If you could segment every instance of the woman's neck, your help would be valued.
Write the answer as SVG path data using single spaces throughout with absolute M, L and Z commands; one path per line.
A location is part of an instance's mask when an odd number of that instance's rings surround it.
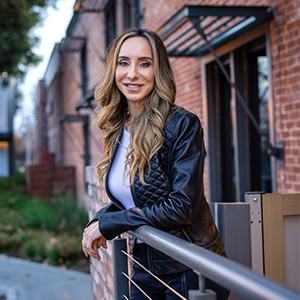
M 137 118 L 142 112 L 145 106 L 145 102 L 143 101 L 127 101 L 128 105 L 129 112 L 130 114 L 130 118 L 133 120 Z
M 128 101 L 129 118 L 126 124 L 126 129 L 129 133 L 130 132 L 134 129 L 134 125 L 136 122 L 136 121 L 144 109 L 145 103 L 135 102 Z

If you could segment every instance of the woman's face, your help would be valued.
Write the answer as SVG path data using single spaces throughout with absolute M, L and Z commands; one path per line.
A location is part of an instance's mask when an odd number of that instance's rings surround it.
M 119 53 L 115 75 L 115 80 L 118 87 L 122 94 L 127 98 L 128 102 L 135 102 L 144 105 L 147 100 L 149 95 L 153 89 L 155 80 L 154 76 L 153 59 L 150 46 L 144 38 L 140 37 L 131 37 L 124 41 Z

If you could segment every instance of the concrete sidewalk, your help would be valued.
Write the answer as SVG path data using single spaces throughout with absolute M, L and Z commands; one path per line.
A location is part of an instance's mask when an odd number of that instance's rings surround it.
M 9 257 L 4 255 L 0 255 L 0 299 L 7 300 L 63 300 L 67 299 L 74 300 L 91 300 L 91 276 L 86 273 L 49 266 L 16 258 Z

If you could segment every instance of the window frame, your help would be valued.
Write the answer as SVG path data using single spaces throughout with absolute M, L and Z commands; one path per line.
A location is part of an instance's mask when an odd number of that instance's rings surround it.
M 115 0 L 109 0 L 106 4 L 103 10 L 104 10 L 105 18 L 105 36 L 106 48 L 108 48 L 111 43 L 115 38 L 117 35 L 117 18 L 118 20 L 117 13 L 117 1 Z
M 123 29 L 125 29 L 133 27 L 141 27 L 141 21 L 142 17 L 141 8 L 141 1 L 139 0 L 122 0 L 122 4 L 123 24 Z M 129 10 L 129 16 L 125 16 L 125 6 L 128 13 Z

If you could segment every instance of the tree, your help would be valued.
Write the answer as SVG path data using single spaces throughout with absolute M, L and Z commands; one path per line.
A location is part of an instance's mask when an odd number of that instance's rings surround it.
M 33 52 L 32 48 L 38 43 L 39 39 L 31 34 L 30 33 L 31 28 L 35 26 L 42 18 L 44 13 L 44 8 L 50 5 L 55 5 L 56 0 L 1 0 L 0 3 L 0 73 L 6 73 L 13 76 L 22 77 L 26 72 L 26 67 L 36 64 L 42 59 Z

